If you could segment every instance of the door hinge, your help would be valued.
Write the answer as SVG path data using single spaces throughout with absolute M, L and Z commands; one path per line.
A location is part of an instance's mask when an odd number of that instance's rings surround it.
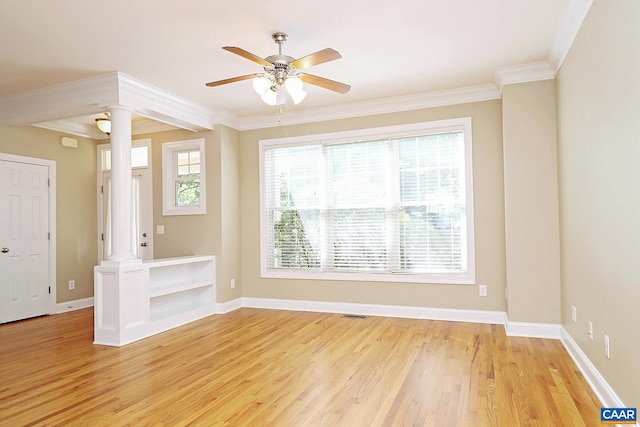
M 104 241 L 104 233 L 101 233 L 101 241 Z
M 48 236 L 48 240 L 51 240 L 51 234 L 49 231 Z
M 49 286 L 48 291 L 50 295 L 51 293 L 51 286 Z
M 47 182 L 47 186 L 50 187 L 50 180 L 48 177 Z
M 100 193 L 102 194 L 104 193 L 103 189 L 104 191 L 104 187 L 102 184 L 100 187 Z

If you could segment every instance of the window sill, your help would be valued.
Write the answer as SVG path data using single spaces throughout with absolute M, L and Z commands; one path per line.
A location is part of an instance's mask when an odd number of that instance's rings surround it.
M 434 284 L 450 284 L 475 285 L 475 277 L 469 273 L 449 274 L 422 274 L 400 273 L 379 273 L 373 272 L 367 273 L 355 272 L 298 271 L 283 269 L 264 269 L 260 272 L 262 278 L 294 279 L 305 280 L 346 281 L 375 282 L 388 282 L 411 283 Z
M 178 208 L 163 208 L 163 216 L 168 216 L 189 215 L 202 215 L 206 214 L 206 210 L 202 207 L 182 207 Z

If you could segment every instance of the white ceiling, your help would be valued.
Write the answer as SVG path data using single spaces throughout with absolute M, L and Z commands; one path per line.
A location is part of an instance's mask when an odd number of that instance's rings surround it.
M 490 84 L 496 81 L 496 70 L 516 65 L 549 62 L 561 55 L 567 26 L 576 4 L 585 0 L 412 0 L 380 1 L 364 0 L 282 1 L 247 0 L 232 2 L 209 0 L 55 0 L 1 0 L 0 5 L 0 98 L 25 91 L 117 71 L 209 108 L 216 114 L 229 116 L 240 120 L 273 114 L 276 108 L 265 105 L 253 91 L 250 80 L 213 88 L 205 87 L 206 82 L 262 71 L 259 65 L 220 48 L 227 45 L 240 47 L 262 57 L 277 53 L 277 46 L 271 39 L 272 32 L 283 31 L 290 36 L 282 52 L 296 58 L 330 47 L 342 53 L 342 59 L 310 68 L 309 73 L 350 84 L 353 89 L 344 95 L 307 85 L 308 96 L 299 106 L 288 104 L 286 110 L 300 113 L 337 106 L 363 105 L 385 99 Z

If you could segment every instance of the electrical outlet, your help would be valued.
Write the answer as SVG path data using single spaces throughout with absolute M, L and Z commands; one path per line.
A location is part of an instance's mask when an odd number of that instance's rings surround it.
M 576 306 L 572 305 L 571 307 L 572 319 L 574 323 L 577 322 L 577 310 Z
M 592 340 L 594 339 L 593 334 L 593 325 L 591 321 L 588 321 L 588 332 L 587 330 L 588 335 Z
M 231 281 L 231 285 L 230 285 L 232 289 L 235 288 L 236 284 L 235 278 L 232 278 Z
M 607 358 L 607 359 L 611 359 L 611 358 L 610 339 L 609 339 L 608 335 L 604 335 L 605 350 L 605 354 Z
M 75 288 L 75 280 L 69 280 L 68 285 L 68 289 L 70 290 L 74 290 Z
M 479 291 L 479 296 L 484 297 L 488 296 L 487 295 L 487 286 L 485 285 L 479 285 L 478 289 Z

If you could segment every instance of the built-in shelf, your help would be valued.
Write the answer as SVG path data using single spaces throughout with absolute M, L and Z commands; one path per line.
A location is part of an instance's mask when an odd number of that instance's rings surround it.
M 193 256 L 145 261 L 141 263 L 100 266 L 95 267 L 95 343 L 120 346 L 201 318 L 215 313 L 216 295 L 215 272 L 215 256 Z
M 149 293 L 149 298 L 155 298 L 160 296 L 165 295 L 186 291 L 192 289 L 206 287 L 211 287 L 212 283 L 209 281 L 204 281 L 202 282 L 190 282 L 178 283 L 167 286 L 161 287 L 150 288 Z

